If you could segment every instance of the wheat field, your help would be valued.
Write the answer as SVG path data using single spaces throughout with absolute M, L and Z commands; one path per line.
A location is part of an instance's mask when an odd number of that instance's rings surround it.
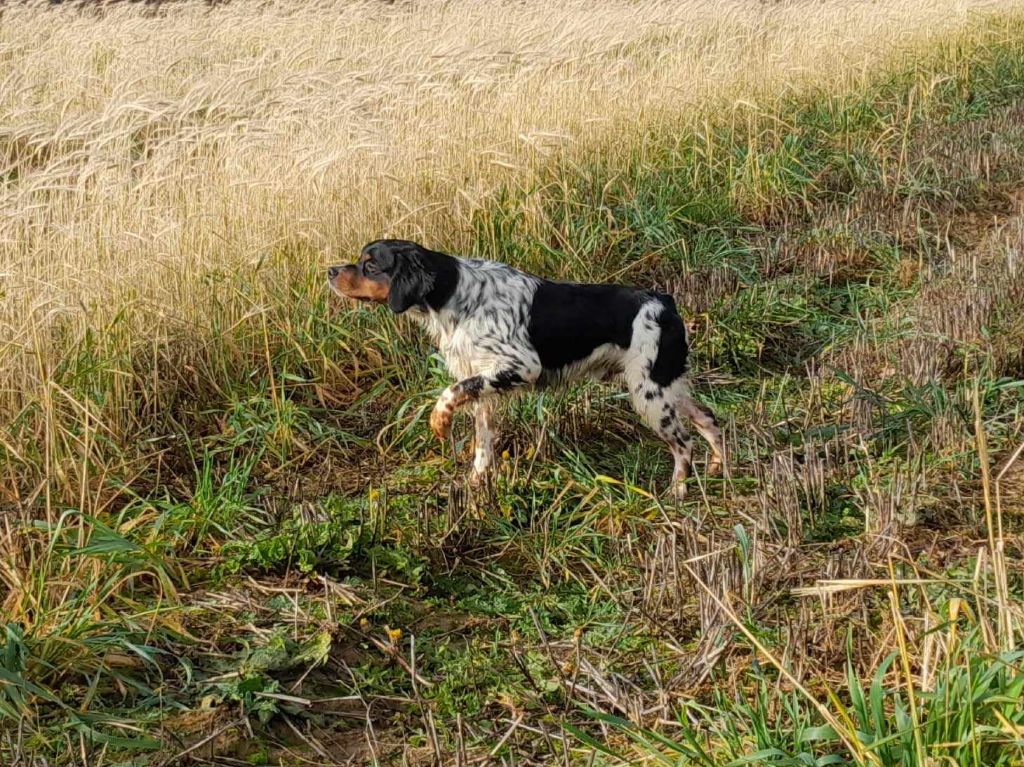
M 692 130 L 713 115 L 747 104 L 764 111 L 787 93 L 815 88 L 844 90 L 881 62 L 895 60 L 1009 2 L 913 1 L 894 3 L 747 2 L 471 3 L 238 3 L 214 10 L 199 2 L 164 6 L 157 12 L 125 3 L 81 11 L 32 3 L 5 7 L 0 36 L 0 147 L 3 167 L 0 230 L 0 412 L 5 422 L 32 411 L 5 440 L 8 457 L 24 455 L 25 443 L 59 444 L 59 419 L 45 417 L 55 364 L 89 330 L 101 335 L 115 317 L 132 343 L 159 342 L 181 327 L 202 339 L 216 319 L 227 327 L 264 307 L 259 295 L 210 306 L 208 276 L 257 268 L 276 247 L 300 245 L 305 257 L 293 268 L 311 276 L 378 236 L 407 236 L 459 251 L 468 247 L 473 218 L 501 188 L 535 189 L 552 157 L 587 164 L 631 152 L 651 130 Z M 126 436 L 123 393 L 114 389 L 91 416 L 119 436 Z M 94 405 L 78 401 L 69 407 L 82 413 Z M 51 460 L 77 460 L 61 449 Z
M 0 3 L 0 763 L 43 765 L 306 764 L 779 764 L 1007 767 L 1024 763 L 1024 569 L 1024 191 L 1024 4 L 1018 0 L 684 0 L 181 2 Z M 448 374 L 408 322 L 328 295 L 323 272 L 377 237 L 400 237 L 566 279 L 649 284 L 673 293 L 694 331 L 695 387 L 722 418 L 732 456 L 725 479 L 695 478 L 687 501 L 671 507 L 658 495 L 669 467 L 613 388 L 595 384 L 561 395 L 529 395 L 503 408 L 500 471 L 481 492 L 465 486 L 466 429 L 439 447 L 424 420 Z

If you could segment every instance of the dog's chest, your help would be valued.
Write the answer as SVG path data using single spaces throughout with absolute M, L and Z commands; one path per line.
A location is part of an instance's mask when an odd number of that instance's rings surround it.
M 477 366 L 474 362 L 474 351 L 478 346 L 471 334 L 450 318 L 436 315 L 428 315 L 420 318 L 443 358 L 450 373 L 460 379 L 473 375 Z
M 458 379 L 470 377 L 476 373 L 478 366 L 476 358 L 479 351 L 479 345 L 470 334 L 457 328 L 454 332 L 441 338 L 439 344 L 439 349 L 451 374 Z

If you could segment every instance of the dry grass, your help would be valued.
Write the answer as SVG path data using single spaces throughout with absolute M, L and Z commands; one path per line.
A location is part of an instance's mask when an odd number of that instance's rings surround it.
M 692 128 L 740 102 L 771 103 L 785 93 L 813 86 L 845 90 L 882 62 L 904 56 L 988 10 L 1012 7 L 1010 0 L 760 4 L 705 2 L 573 2 L 547 6 L 498 2 L 383 5 L 377 2 L 235 4 L 212 11 L 204 4 L 183 3 L 155 12 L 125 3 L 92 13 L 34 3 L 5 8 L 0 35 L 0 291 L 0 421 L 9 422 L 29 409 L 5 447 L 17 458 L 27 442 L 61 443 L 52 374 L 66 352 L 89 330 L 102 336 L 114 316 L 122 319 L 119 347 L 162 340 L 183 327 L 201 344 L 214 324 L 225 328 L 265 309 L 266 294 L 210 301 L 210 274 L 257 268 L 277 248 L 302 246 L 290 267 L 306 277 L 378 234 L 407 235 L 456 249 L 468 247 L 473 220 L 502 184 L 530 190 L 553 155 L 584 163 L 624 160 L 654 127 Z M 115 388 L 91 417 L 117 437 L 126 436 L 125 409 L 132 409 L 130 387 Z M 65 401 L 62 405 L 83 412 L 91 403 Z M 54 447 L 52 460 L 61 463 L 72 458 Z M 575 262 L 589 260 L 566 247 Z M 543 237 L 545 220 L 532 222 Z

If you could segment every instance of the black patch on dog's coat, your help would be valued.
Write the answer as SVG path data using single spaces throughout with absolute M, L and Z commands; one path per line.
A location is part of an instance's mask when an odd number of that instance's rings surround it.
M 493 383 L 493 388 L 497 391 L 504 391 L 516 386 L 524 383 L 523 379 L 518 373 L 509 371 L 501 371 L 495 377 Z
M 687 368 L 688 347 L 685 326 L 678 312 L 673 298 L 666 294 L 655 294 L 664 307 L 658 318 L 660 329 L 660 337 L 657 356 L 650 371 L 651 380 L 662 386 L 667 386 L 684 374 Z
M 484 380 L 482 376 L 477 375 L 466 379 L 454 385 L 453 389 L 463 392 L 475 398 L 484 389 Z
M 593 285 L 551 282 L 543 279 L 536 289 L 530 311 L 528 327 L 529 340 L 537 352 L 543 368 L 548 371 L 554 371 L 587 357 L 599 346 L 610 343 L 624 349 L 629 347 L 632 339 L 632 325 L 641 304 L 646 295 L 635 289 L 614 285 Z

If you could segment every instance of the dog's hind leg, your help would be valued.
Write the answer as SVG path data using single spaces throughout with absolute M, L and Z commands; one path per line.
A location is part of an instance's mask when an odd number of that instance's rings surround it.
M 693 398 L 686 390 L 678 400 L 678 410 L 690 420 L 698 432 L 708 441 L 712 454 L 707 466 L 707 471 L 709 475 L 719 474 L 722 470 L 725 454 L 724 440 L 722 431 L 712 410 Z
M 679 390 L 684 385 L 681 380 L 668 387 L 663 387 L 650 380 L 645 371 L 641 368 L 626 369 L 626 378 L 634 408 L 646 425 L 668 444 L 674 460 L 674 465 L 670 490 L 674 496 L 681 499 L 685 495 L 687 480 L 689 476 L 692 452 L 692 437 L 685 423 L 685 417 L 679 410 Z
M 665 296 L 663 300 L 649 302 L 639 312 L 633 326 L 633 336 L 624 372 L 634 408 L 643 421 L 662 439 L 667 443 L 674 459 L 671 491 L 678 499 L 684 496 L 690 471 L 692 451 L 692 439 L 685 416 L 680 407 L 687 390 L 686 373 L 687 343 L 684 325 L 669 297 Z

